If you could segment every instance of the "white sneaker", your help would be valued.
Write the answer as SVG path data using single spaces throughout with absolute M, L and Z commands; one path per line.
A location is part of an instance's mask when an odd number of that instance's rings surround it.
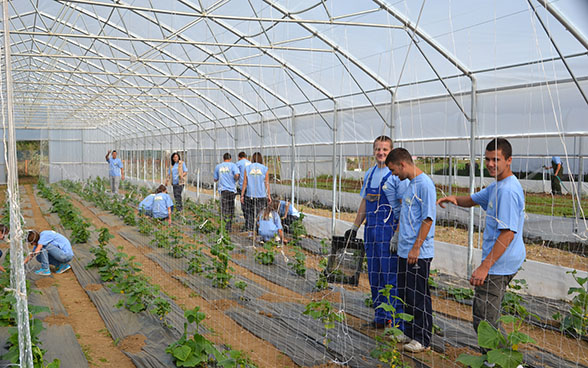
M 430 349 L 429 347 L 425 347 L 419 342 L 413 339 L 408 343 L 404 345 L 403 346 L 403 350 L 408 351 L 414 353 L 419 353 L 424 351 L 428 351 Z
M 494 363 L 490 363 L 486 361 L 484 361 L 484 367 L 495 367 L 495 364 Z
M 402 334 L 395 337 L 395 338 L 398 343 L 406 344 L 412 341 L 412 339 L 404 334 Z

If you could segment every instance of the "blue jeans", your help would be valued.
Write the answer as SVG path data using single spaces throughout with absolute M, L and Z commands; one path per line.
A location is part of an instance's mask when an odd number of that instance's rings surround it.
M 55 245 L 49 244 L 43 246 L 40 253 L 38 254 L 36 258 L 41 264 L 41 268 L 45 269 L 49 269 L 50 264 L 58 267 L 62 264 L 66 264 L 70 262 L 74 257 L 65 253 Z

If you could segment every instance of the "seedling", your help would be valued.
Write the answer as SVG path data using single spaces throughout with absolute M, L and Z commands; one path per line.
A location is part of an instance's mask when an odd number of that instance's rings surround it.
M 306 267 L 305 263 L 306 259 L 306 255 L 301 251 L 300 247 L 297 246 L 293 248 L 295 253 L 294 258 L 294 260 L 288 263 L 288 267 L 289 266 L 293 269 L 296 274 L 302 277 L 304 277 L 306 273 Z
M 578 286 L 568 288 L 568 295 L 575 294 L 572 300 L 572 305 L 569 312 L 561 322 L 562 317 L 559 312 L 552 317 L 556 320 L 561 321 L 560 328 L 562 332 L 567 332 L 579 338 L 582 336 L 588 336 L 588 277 L 583 278 L 577 276 L 577 270 L 565 272 L 571 274 L 575 280 Z
M 264 248 L 264 251 L 257 251 L 255 258 L 256 259 L 258 263 L 265 265 L 271 265 L 274 263 L 275 257 L 275 244 L 273 241 L 269 241 L 264 244 L 263 250 Z
M 322 258 L 319 263 L 319 267 L 318 278 L 315 284 L 315 288 L 319 291 L 324 290 L 328 288 L 328 281 L 325 270 L 326 270 L 328 261 L 326 258 Z
M 527 343 L 536 343 L 536 341 L 524 333 L 520 331 L 523 320 L 514 316 L 508 315 L 500 317 L 499 321 L 503 323 L 508 323 L 512 324 L 512 332 L 505 337 L 502 333 L 491 325 L 486 321 L 481 321 L 478 327 L 478 345 L 483 348 L 489 349 L 488 353 L 478 356 L 466 354 L 462 354 L 458 357 L 457 361 L 469 367 L 475 368 L 479 368 L 483 367 L 485 361 L 492 364 L 496 364 L 497 367 L 510 368 L 516 367 L 522 363 L 523 359 L 523 354 L 518 350 L 520 344 Z
M 325 330 L 323 336 L 325 337 L 324 342 L 325 346 L 328 346 L 328 344 L 331 340 L 327 338 L 328 330 L 335 327 L 335 322 L 342 322 L 344 319 L 344 315 L 343 311 L 335 311 L 331 303 L 327 300 L 320 300 L 322 301 L 308 303 L 304 312 L 303 313 L 304 315 L 308 315 L 316 320 L 320 320 L 323 324 Z
M 386 363 L 391 367 L 412 367 L 402 362 L 402 354 L 397 350 L 396 345 L 398 339 L 403 333 L 399 327 L 399 323 L 401 320 L 408 321 L 412 321 L 413 316 L 405 313 L 396 313 L 396 309 L 394 306 L 394 301 L 396 300 L 403 303 L 402 299 L 392 294 L 393 285 L 388 285 L 383 289 L 378 291 L 386 298 L 387 302 L 385 303 L 381 303 L 377 308 L 383 309 L 391 315 L 391 319 L 394 323 L 391 328 L 386 328 L 385 333 L 386 337 L 376 336 L 376 339 L 379 343 L 376 349 L 370 352 L 371 356 L 377 359 L 381 362 Z M 392 336 L 389 338 L 386 336 Z
M 236 287 L 241 290 L 241 294 L 240 298 L 242 301 L 246 301 L 247 299 L 244 294 L 247 286 L 247 283 L 241 280 L 235 283 L 235 287 Z

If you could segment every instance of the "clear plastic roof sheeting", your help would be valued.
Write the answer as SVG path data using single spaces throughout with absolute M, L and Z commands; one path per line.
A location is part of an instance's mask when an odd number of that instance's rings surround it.
M 565 83 L 567 96 L 585 111 L 588 88 L 580 83 L 588 77 L 588 4 L 585 0 L 475 2 L 468 0 L 429 1 L 353 0 L 318 1 L 234 0 L 205 1 L 89 0 L 58 1 L 18 0 L 8 2 L 8 10 L 16 123 L 18 128 L 47 127 L 79 128 L 100 127 L 111 133 L 115 139 L 127 137 L 129 133 L 192 132 L 216 128 L 224 130 L 253 129 L 260 120 L 274 120 L 287 130 L 289 116 L 314 115 L 312 125 L 330 130 L 333 118 L 327 114 L 334 109 L 356 109 L 374 124 L 384 125 L 391 119 L 390 101 L 399 103 L 399 114 L 406 114 L 411 102 L 430 97 L 454 95 L 440 106 L 451 117 L 443 117 L 443 135 L 463 135 L 464 122 L 452 115 L 470 116 L 470 91 L 498 91 L 511 88 L 526 88 Z M 346 127 L 343 135 L 353 137 L 358 127 Z M 363 139 L 373 139 L 373 129 L 362 130 Z M 341 121 L 356 120 L 355 114 L 341 116 Z M 397 132 L 399 139 L 409 128 Z M 555 89 L 541 96 L 559 92 Z M 313 134 L 309 129 L 301 135 Z

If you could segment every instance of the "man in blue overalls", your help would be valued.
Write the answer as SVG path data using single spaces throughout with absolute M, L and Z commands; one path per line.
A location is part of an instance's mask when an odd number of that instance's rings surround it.
M 392 295 L 397 296 L 397 269 L 398 257 L 395 250 L 390 251 L 390 242 L 397 227 L 401 203 L 400 199 L 403 191 L 408 186 L 408 181 L 400 181 L 397 176 L 394 176 L 385 164 L 386 157 L 392 149 L 392 140 L 386 136 L 377 137 L 373 144 L 376 165 L 366 172 L 361 192 L 362 200 L 352 228 L 345 233 L 346 240 L 356 237 L 357 231 L 365 219 L 364 241 L 368 265 L 368 271 L 371 294 L 375 315 L 374 320 L 369 326 L 380 329 L 390 327 L 392 322 L 392 315 L 377 306 L 389 302 L 379 291 L 389 284 L 393 286 Z M 402 312 L 402 304 L 395 299 L 391 298 L 391 302 L 396 309 L 396 313 Z M 395 323 L 402 329 L 402 325 L 398 319 Z M 399 337 L 403 340 L 404 336 Z

